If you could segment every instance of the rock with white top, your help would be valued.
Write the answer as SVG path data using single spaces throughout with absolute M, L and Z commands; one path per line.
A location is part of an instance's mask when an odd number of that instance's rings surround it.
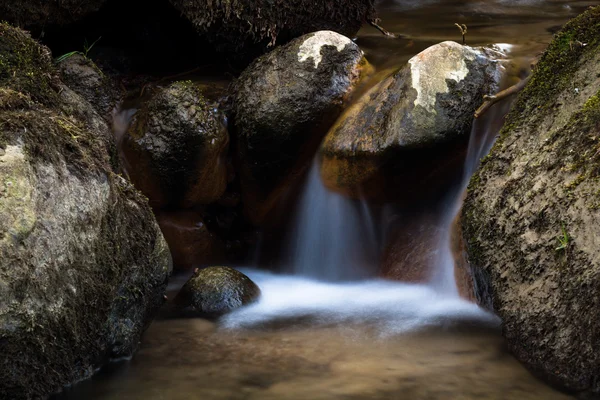
M 322 173 L 327 185 L 335 189 L 346 189 L 368 179 L 377 172 L 386 159 L 402 156 L 410 152 L 443 146 L 469 134 L 474 112 L 483 100 L 483 96 L 498 91 L 502 67 L 498 59 L 503 54 L 489 49 L 468 47 L 448 41 L 430 47 L 412 58 L 406 66 L 367 92 L 360 100 L 347 110 L 327 136 L 321 149 L 324 159 Z
M 305 35 L 259 58 L 245 70 L 236 83 L 233 104 L 233 113 L 238 140 L 238 156 L 243 199 L 248 217 L 255 223 L 260 222 L 291 177 L 297 176 L 303 171 L 323 136 L 343 110 L 357 84 L 370 68 L 362 52 L 356 44 L 346 37 L 331 31 L 320 31 Z

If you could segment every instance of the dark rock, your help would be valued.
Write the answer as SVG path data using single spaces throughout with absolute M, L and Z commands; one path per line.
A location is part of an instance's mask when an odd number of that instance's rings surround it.
M 61 79 L 70 89 L 89 102 L 100 115 L 107 120 L 108 123 L 112 123 L 112 114 L 119 105 L 122 100 L 122 94 L 114 81 L 109 78 L 89 59 L 80 54 L 76 54 L 58 63 L 58 67 L 60 72 Z
M 142 333 L 162 303 L 170 268 L 169 251 L 145 199 L 127 182 L 113 172 L 106 148 L 98 137 L 111 130 L 104 124 L 101 132 L 92 130 L 105 122 L 89 103 L 63 84 L 54 69 L 49 51 L 21 31 L 0 23 L 0 146 L 3 150 L 0 163 L 0 321 L 0 392 L 5 399 L 45 398 L 63 387 L 88 377 L 107 360 L 131 355 L 137 347 Z
M 429 48 L 412 58 L 405 67 L 368 91 L 362 98 L 346 111 L 327 135 L 321 149 L 323 157 L 322 176 L 326 185 L 331 189 L 357 197 L 365 191 L 365 184 L 371 180 L 380 180 L 370 186 L 386 187 L 386 181 L 381 179 L 382 165 L 391 159 L 396 164 L 403 159 L 410 160 L 410 155 L 420 153 L 417 158 L 421 159 L 434 148 L 438 153 L 434 159 L 447 159 L 454 154 L 452 143 L 468 137 L 475 110 L 480 106 L 484 95 L 497 92 L 501 76 L 501 63 L 495 59 L 500 55 L 489 50 L 472 48 L 452 42 L 444 42 Z M 394 166 L 412 175 L 426 175 L 411 162 Z M 425 170 L 433 167 L 425 165 Z
M 472 177 L 462 215 L 463 228 L 477 296 L 480 303 L 492 309 L 502 318 L 504 335 L 512 353 L 535 373 L 556 384 L 575 392 L 589 392 L 595 399 L 600 393 L 600 268 L 599 238 L 600 234 L 600 172 L 598 139 L 600 135 L 600 40 L 600 7 L 595 7 L 568 23 L 555 38 L 537 65 L 527 86 L 520 94 L 490 155 L 483 160 L 480 170 Z
M 2 20 L 23 27 L 42 27 L 46 25 L 57 24 L 61 25 L 71 23 L 80 20 L 85 16 L 99 9 L 107 0 L 71 0 L 51 1 L 29 0 L 20 0 L 16 1 L 8 0 L 4 0 L 0 2 L 0 13 Z
M 285 42 L 305 34 L 321 30 L 331 30 L 350 37 L 356 34 L 365 21 L 375 18 L 374 0 L 326 0 L 314 1 L 306 0 L 273 2 L 269 0 L 224 2 L 216 2 L 208 0 L 169 0 L 194 25 L 200 34 L 215 43 L 220 50 L 225 52 L 242 54 L 255 44 L 259 44 L 258 51 L 263 51 L 277 42 Z
M 223 259 L 225 251 L 225 245 L 222 239 L 217 235 L 209 230 L 201 213 L 194 211 L 162 211 L 157 214 L 157 219 L 166 240 L 169 245 L 173 259 L 174 269 L 179 270 L 189 269 L 215 263 Z
M 201 270 L 197 270 L 192 277 L 183 287 L 176 297 L 175 302 L 178 307 L 191 310 L 205 316 L 220 316 L 257 300 L 260 296 L 260 290 L 256 284 L 241 272 L 227 267 L 212 267 Z
M 321 31 L 304 36 L 259 58 L 245 70 L 235 85 L 233 110 L 238 138 L 238 157 L 243 199 L 249 219 L 256 224 L 260 223 L 287 183 L 304 170 L 325 132 L 340 114 L 357 84 L 369 67 L 360 48 L 349 39 L 332 31 Z
M 190 82 L 178 82 L 162 90 L 155 96 L 134 116 L 134 120 L 123 141 L 123 150 L 127 164 L 126 168 L 135 186 L 145 194 L 154 208 L 163 208 L 167 206 L 190 208 L 196 205 L 209 204 L 219 199 L 226 189 L 227 183 L 227 164 L 225 159 L 228 147 L 229 139 L 223 118 L 215 107 L 207 102 L 198 87 Z

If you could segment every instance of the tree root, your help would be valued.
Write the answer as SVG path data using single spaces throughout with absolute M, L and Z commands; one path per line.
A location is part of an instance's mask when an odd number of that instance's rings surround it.
M 372 26 L 378 30 L 384 35 L 390 38 L 397 38 L 398 36 L 388 31 L 377 23 L 381 22 L 379 18 L 376 19 L 374 19 L 368 20 L 368 23 Z
M 484 100 L 483 104 L 479 107 L 475 113 L 475 118 L 479 118 L 492 106 L 499 101 L 520 91 L 524 88 L 530 79 L 531 75 L 530 75 L 516 84 L 500 92 L 495 95 L 488 95 L 484 96 Z

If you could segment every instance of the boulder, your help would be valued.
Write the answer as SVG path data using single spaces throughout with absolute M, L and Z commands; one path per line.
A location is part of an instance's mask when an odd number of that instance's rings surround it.
M 175 299 L 175 303 L 179 308 L 187 309 L 204 316 L 215 317 L 220 316 L 258 300 L 261 292 L 259 288 L 252 280 L 242 273 L 234 269 L 226 267 L 212 267 L 201 270 L 197 270 L 187 283 L 183 287 Z
M 531 79 L 516 101 L 491 152 L 471 180 L 462 215 L 463 230 L 477 298 L 481 304 L 493 310 L 502 318 L 504 334 L 511 352 L 536 374 L 573 392 L 586 392 L 595 398 L 600 394 L 600 251 L 600 158 L 600 76 L 597 69 L 600 64 L 600 7 L 595 7 L 570 22 L 555 37 L 536 67 Z
M 54 1 L 24 0 L 14 1 L 6 0 L 0 2 L 0 14 L 3 20 L 22 27 L 26 27 L 30 28 L 34 27 L 39 28 L 44 26 L 57 24 L 62 25 L 78 21 L 87 15 L 99 9 L 107 0 L 68 0 Z
M 126 181 L 113 171 L 107 151 L 101 140 L 110 129 L 89 103 L 63 84 L 54 69 L 49 50 L 39 45 L 24 32 L 0 23 L 0 355 L 0 391 L 2 398 L 13 399 L 45 398 L 63 387 L 88 377 L 108 359 L 130 356 L 137 347 L 142 333 L 162 303 L 170 270 L 170 253 L 146 200 Z
M 214 105 L 208 103 L 197 85 L 189 81 L 175 83 L 160 91 L 137 112 L 131 125 L 123 140 L 122 149 L 126 162 L 126 169 L 134 185 L 147 196 L 155 209 L 170 207 L 190 208 L 198 205 L 209 204 L 219 199 L 225 191 L 227 184 L 227 165 L 226 158 L 229 141 L 229 136 L 224 124 L 224 119 Z
M 233 112 L 238 145 L 237 152 L 243 199 L 249 219 L 256 224 L 260 223 L 287 183 L 306 168 L 324 134 L 342 111 L 358 83 L 370 68 L 361 50 L 349 39 L 332 31 L 321 31 L 303 36 L 259 58 L 243 72 L 234 87 Z
M 452 162 L 457 152 L 455 145 L 457 141 L 468 139 L 475 110 L 481 105 L 484 95 L 497 92 L 502 74 L 502 65 L 497 59 L 501 54 L 486 48 L 473 48 L 452 42 L 443 42 L 429 48 L 410 59 L 407 65 L 371 89 L 346 111 L 327 135 L 320 150 L 323 157 L 322 176 L 325 183 L 330 189 L 354 196 L 359 196 L 387 186 L 385 170 L 393 170 L 392 176 L 398 176 L 398 172 L 408 176 L 419 176 L 418 182 L 430 179 L 440 165 L 442 174 L 450 170 L 442 165 Z
M 292 2 L 263 0 L 249 2 L 237 1 L 218 2 L 207 0 L 169 0 L 194 25 L 200 34 L 216 44 L 217 48 L 227 53 L 240 55 L 259 44 L 257 51 L 262 51 L 278 42 L 285 42 L 305 34 L 321 30 L 331 30 L 350 37 L 357 33 L 364 22 L 375 18 L 374 0 L 322 0 L 318 1 L 302 0 Z

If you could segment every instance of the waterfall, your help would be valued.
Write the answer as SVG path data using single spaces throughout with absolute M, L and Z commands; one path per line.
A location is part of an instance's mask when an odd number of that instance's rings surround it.
M 370 207 L 364 202 L 354 200 L 328 190 L 321 181 L 319 157 L 315 157 L 297 208 L 297 213 L 288 242 L 289 246 L 287 253 L 288 270 L 295 275 L 330 281 L 347 281 L 367 278 L 376 275 L 379 261 L 378 252 L 378 223 L 372 215 Z
M 438 241 L 438 250 L 431 281 L 433 286 L 439 293 L 451 296 L 458 296 L 458 290 L 455 277 L 455 266 L 451 248 L 451 240 L 450 236 L 453 223 L 461 209 L 465 193 L 471 177 L 479 165 L 481 159 L 488 154 L 504 122 L 504 118 L 510 107 L 510 102 L 504 101 L 494 106 L 482 117 L 474 120 L 471 132 L 461 180 L 448 194 L 442 203 L 442 209 L 440 213 L 442 232 Z

